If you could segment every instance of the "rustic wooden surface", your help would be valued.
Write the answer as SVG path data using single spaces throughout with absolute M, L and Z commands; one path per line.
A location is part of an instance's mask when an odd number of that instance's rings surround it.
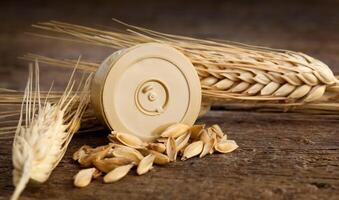
M 77 135 L 72 142 L 66 155 L 47 182 L 42 185 L 30 184 L 23 194 L 21 199 L 339 199 L 339 117 L 328 117 L 298 114 L 264 113 L 233 111 L 212 111 L 198 122 L 210 124 L 219 123 L 231 138 L 236 140 L 240 148 L 232 153 L 224 155 L 217 154 L 201 159 L 193 159 L 183 162 L 178 162 L 162 167 L 156 167 L 152 172 L 140 177 L 133 174 L 114 184 L 102 184 L 102 180 L 96 180 L 86 189 L 77 189 L 72 186 L 72 177 L 80 167 L 71 160 L 71 154 L 83 144 L 100 145 L 107 143 L 105 132 L 96 132 Z M 20 55 L 29 52 L 64 58 L 77 58 L 81 53 L 84 58 L 101 60 L 113 51 L 111 49 L 65 43 L 28 36 L 22 33 L 31 31 L 30 23 L 55 19 L 84 24 L 112 26 L 111 16 L 131 23 L 166 32 L 204 37 L 224 39 L 259 45 L 303 51 L 326 62 L 335 72 L 339 73 L 339 2 L 318 0 L 292 1 L 242 1 L 210 1 L 163 2 L 154 0 L 137 2 L 127 1 L 97 1 L 90 3 L 82 1 L 69 3 L 60 1 L 51 3 L 35 1 L 9 1 L 0 3 L 0 14 L 2 21 L 0 27 L 0 87 L 8 87 L 22 90 L 27 74 L 26 63 L 17 59 Z M 13 190 L 11 182 L 11 140 L 0 140 L 0 199 L 8 199 Z M 42 83 L 47 89 L 53 78 L 56 82 L 56 88 L 62 88 L 66 79 L 65 71 L 51 68 L 42 68 Z

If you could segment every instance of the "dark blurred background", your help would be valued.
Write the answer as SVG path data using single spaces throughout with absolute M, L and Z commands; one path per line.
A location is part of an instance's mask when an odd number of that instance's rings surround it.
M 142 26 L 159 31 L 203 38 L 213 38 L 231 40 L 244 43 L 301 51 L 309 54 L 320 59 L 329 65 L 335 72 L 339 73 L 339 1 L 332 0 L 237 0 L 219 0 L 201 1 L 197 0 L 183 1 L 177 0 L 165 1 L 153 0 L 133 1 L 129 0 L 63 1 L 0 1 L 0 17 L 1 21 L 0 30 L 0 87 L 10 87 L 16 89 L 22 88 L 26 79 L 27 67 L 27 62 L 17 59 L 17 57 L 29 52 L 60 58 L 76 58 L 81 54 L 83 58 L 100 61 L 112 52 L 112 49 L 71 43 L 39 38 L 25 34 L 25 32 L 38 31 L 31 28 L 30 24 L 50 20 L 58 20 L 92 26 L 117 26 L 110 18 L 114 17 L 134 25 Z M 67 78 L 60 69 L 42 68 L 43 84 L 48 85 L 55 78 L 57 87 L 61 87 Z

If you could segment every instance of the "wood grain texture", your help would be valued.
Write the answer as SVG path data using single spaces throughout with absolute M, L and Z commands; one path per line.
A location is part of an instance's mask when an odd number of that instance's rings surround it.
M 77 135 L 71 143 L 66 155 L 47 182 L 42 185 L 30 184 L 23 194 L 21 199 L 327 199 L 339 199 L 339 116 L 325 117 L 312 115 L 276 113 L 261 113 L 238 111 L 211 111 L 198 123 L 219 124 L 227 132 L 230 138 L 236 140 L 241 148 L 227 155 L 217 154 L 200 159 L 195 158 L 184 162 L 176 162 L 166 166 L 156 167 L 149 173 L 140 177 L 133 173 L 117 183 L 111 184 L 103 184 L 101 179 L 94 181 L 88 188 L 78 189 L 73 187 L 72 178 L 80 168 L 71 158 L 71 154 L 84 143 L 95 146 L 107 143 L 106 132 L 96 132 Z M 9 1 L 0 3 L 0 14 L 2 21 L 0 28 L 0 87 L 10 87 L 16 89 L 22 89 L 26 81 L 27 63 L 16 59 L 20 55 L 29 52 L 61 58 L 76 58 L 81 54 L 84 58 L 99 61 L 111 53 L 112 49 L 87 46 L 37 38 L 22 33 L 31 31 L 30 24 L 40 21 L 54 19 L 87 25 L 95 25 L 112 26 L 111 17 L 115 17 L 133 24 L 140 25 L 164 32 L 189 35 L 199 37 L 216 38 L 305 52 L 325 62 L 338 74 L 339 70 L 339 12 L 339 1 L 322 0 L 280 1 L 233 1 L 171 1 L 167 2 L 148 0 L 139 2 L 127 1 L 95 1 L 91 2 L 77 1 L 68 2 L 58 1 L 48 3 L 40 1 Z M 8 199 L 13 190 L 11 175 L 11 140 L 0 140 L 0 199 Z M 42 67 L 42 83 L 47 89 L 53 79 L 57 88 L 61 89 L 68 78 L 63 70 Z
M 336 199 L 339 194 L 339 163 L 338 159 L 339 151 L 338 131 L 339 127 L 338 120 L 328 119 L 321 119 L 315 116 L 280 114 L 267 114 L 248 112 L 235 112 L 213 111 L 198 121 L 210 124 L 219 123 L 223 130 L 227 132 L 229 137 L 236 140 L 241 148 L 229 154 L 216 154 L 200 159 L 196 158 L 181 162 L 177 161 L 166 166 L 157 166 L 149 173 L 143 176 L 137 176 L 134 172 L 115 184 L 103 184 L 101 179 L 95 180 L 89 187 L 82 189 L 73 188 L 72 177 L 80 168 L 71 158 L 72 152 L 84 144 L 96 146 L 106 144 L 107 140 L 105 133 L 89 133 L 76 136 L 71 143 L 66 155 L 47 182 L 42 185 L 30 185 L 23 194 L 23 199 L 45 198 L 50 199 L 156 199 Z M 8 197 L 13 189 L 11 185 L 11 172 L 10 155 L 11 141 L 0 141 L 1 152 L 7 152 L 1 159 L 1 175 L 0 182 L 1 194 Z

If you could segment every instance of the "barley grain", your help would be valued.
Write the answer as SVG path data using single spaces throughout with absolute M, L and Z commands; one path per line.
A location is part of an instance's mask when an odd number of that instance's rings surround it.
M 214 138 L 210 138 L 210 141 L 206 143 L 204 142 L 202 151 L 201 152 L 199 157 L 201 158 L 205 157 L 208 153 L 212 152 L 214 145 L 215 138 L 214 140 Z
M 177 154 L 176 145 L 174 138 L 170 137 L 167 140 L 166 147 L 166 151 L 168 158 L 169 156 L 170 161 L 176 161 Z
M 153 154 L 149 154 L 149 155 L 143 158 L 140 162 L 137 168 L 137 173 L 138 175 L 142 175 L 146 173 L 150 170 L 152 169 L 152 167 L 155 157 Z
M 90 153 L 83 156 L 78 159 L 78 162 L 84 167 L 88 167 L 92 166 L 92 165 L 95 160 L 99 160 L 102 159 L 107 156 L 108 152 L 112 149 L 112 145 L 106 145 L 104 146 L 98 147 L 97 149 L 93 149 Z
M 75 176 L 74 179 L 74 186 L 79 187 L 84 187 L 88 186 L 91 181 L 96 170 L 95 168 L 90 168 L 86 169 L 84 169 L 80 170 Z
M 233 151 L 238 148 L 238 146 L 234 140 L 228 140 L 220 142 L 215 145 L 215 150 L 221 153 L 228 153 Z
M 190 129 L 191 136 L 189 136 L 193 139 L 199 139 L 200 137 L 201 131 L 205 128 L 205 124 L 201 124 L 203 125 L 193 125 Z
M 87 154 L 84 148 L 82 146 L 81 148 L 77 150 L 77 151 L 73 153 L 72 158 L 73 160 L 77 161 L 81 158 L 82 158 L 87 155 Z
M 128 174 L 128 173 L 134 165 L 132 164 L 128 164 L 130 165 L 126 165 L 118 167 L 114 169 L 105 175 L 103 179 L 104 183 L 110 183 L 115 182 L 121 179 Z
M 187 130 L 191 127 L 185 124 L 179 123 L 175 123 L 177 124 L 174 124 L 165 129 L 161 134 L 161 137 L 171 137 L 176 138 L 186 133 L 187 131 Z
M 138 164 L 144 157 L 139 151 L 130 147 L 124 146 L 114 147 L 112 154 L 116 157 L 125 158 L 132 160 L 134 163 Z
M 112 158 L 98 159 L 93 161 L 93 165 L 98 169 L 103 172 L 107 173 L 120 166 L 131 164 L 133 163 L 133 160 L 127 158 L 121 157 L 114 157 Z
M 200 136 L 200 140 L 204 142 L 204 143 L 208 143 L 210 140 L 211 136 L 209 135 L 207 130 L 205 129 L 204 129 L 200 132 L 202 132 Z
M 185 145 L 186 147 L 186 144 L 188 144 L 190 137 L 191 133 L 187 132 L 186 134 L 180 136 L 175 140 L 176 146 L 176 150 L 177 152 L 181 150 Z
M 215 124 L 211 126 L 211 130 L 215 133 L 216 133 L 216 134 L 218 138 L 222 138 L 224 136 L 224 132 L 222 130 L 219 125 Z
M 149 145 L 148 143 L 148 148 L 155 151 L 162 153 L 164 153 L 166 150 L 166 145 L 162 143 L 150 143 Z
M 186 160 L 193 157 L 198 155 L 202 152 L 203 146 L 203 142 L 201 141 L 197 141 L 195 142 L 194 142 L 190 144 L 186 147 L 182 157 L 181 160 Z
M 131 134 L 122 133 L 120 132 L 112 131 L 112 133 L 111 133 L 118 141 L 127 146 L 134 148 L 145 148 L 145 144 L 142 140 L 135 136 Z
M 169 163 L 170 161 L 169 157 L 163 154 L 156 151 L 150 150 L 149 149 L 149 153 L 153 154 L 155 156 L 154 163 L 158 165 L 165 165 Z

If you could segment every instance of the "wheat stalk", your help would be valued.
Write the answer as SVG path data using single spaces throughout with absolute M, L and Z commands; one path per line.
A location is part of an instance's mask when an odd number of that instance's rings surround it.
M 299 102 L 306 103 L 315 101 L 321 98 L 325 93 L 325 91 L 339 91 L 339 82 L 327 65 L 316 59 L 302 53 L 297 52 L 260 47 L 228 42 L 217 42 L 161 33 L 119 22 L 127 27 L 127 31 L 123 32 L 105 31 L 83 26 L 54 21 L 44 23 L 40 23 L 32 26 L 42 29 L 70 35 L 75 37 L 87 43 L 108 46 L 114 48 L 126 48 L 137 44 L 149 42 L 158 42 L 167 44 L 172 46 L 184 53 L 193 63 L 200 77 L 202 86 L 202 91 L 204 96 L 213 98 L 258 101 L 295 102 Z
M 29 76 L 26 87 L 21 108 L 21 113 L 15 134 L 13 144 L 13 182 L 16 187 L 11 199 L 17 199 L 30 179 L 39 182 L 45 182 L 48 178 L 53 170 L 61 160 L 73 135 L 80 128 L 80 122 L 88 103 L 88 93 L 91 76 L 88 77 L 83 86 L 80 85 L 78 89 L 82 88 L 83 92 L 79 96 L 71 94 L 75 83 L 73 79 L 74 70 L 64 93 L 56 103 L 51 102 L 46 99 L 44 103 L 41 100 L 39 84 L 39 68 L 36 61 L 34 73 L 32 67 L 30 67 Z
M 27 54 L 18 58 L 30 61 L 40 60 L 39 61 L 39 63 L 43 63 L 56 66 L 67 68 L 71 68 L 72 69 L 74 65 L 77 65 L 77 69 L 80 70 L 87 72 L 95 72 L 99 66 L 101 64 L 86 61 L 80 60 L 82 61 L 68 59 L 64 59 L 64 60 L 52 58 L 36 54 Z M 1 93 L 1 89 L 0 91 Z

